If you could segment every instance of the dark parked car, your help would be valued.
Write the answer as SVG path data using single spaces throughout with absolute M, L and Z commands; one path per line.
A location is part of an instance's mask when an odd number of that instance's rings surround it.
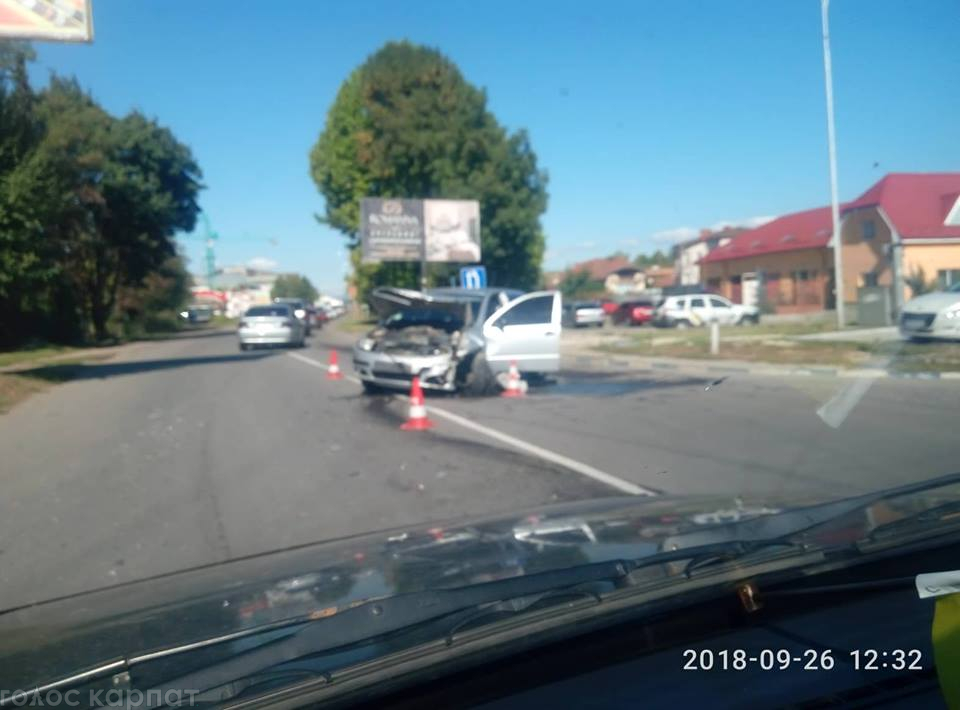
M 650 300 L 632 300 L 620 303 L 615 311 L 611 315 L 612 322 L 617 325 L 644 325 L 652 322 L 657 304 Z
M 296 298 L 275 298 L 273 303 L 282 304 L 288 304 L 293 310 L 294 316 L 298 319 L 303 326 L 305 335 L 310 336 L 313 323 L 313 319 L 310 312 L 314 307 L 304 300 Z

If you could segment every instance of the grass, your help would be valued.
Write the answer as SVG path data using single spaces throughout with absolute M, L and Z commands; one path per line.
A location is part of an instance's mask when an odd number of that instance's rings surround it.
M 69 358 L 50 364 L 4 372 L 0 372 L 0 414 L 7 412 L 16 404 L 36 393 L 44 390 L 52 385 L 68 381 L 74 378 L 82 365 L 108 359 L 111 354 L 91 352 L 75 358 Z M 23 365 L 28 365 L 30 361 L 21 361 Z
M 12 351 L 0 352 L 0 367 L 6 367 L 15 365 L 26 364 L 70 352 L 77 349 L 73 347 L 54 345 L 41 345 L 43 346 L 29 347 Z
M 697 359 L 728 359 L 782 365 L 802 365 L 844 367 L 878 367 L 903 372 L 960 372 L 960 343 L 941 342 L 913 343 L 898 341 L 876 342 L 834 342 L 800 341 L 788 337 L 797 334 L 775 328 L 762 333 L 759 327 L 749 334 L 749 329 L 737 329 L 735 337 L 728 331 L 722 331 L 719 353 L 715 358 L 709 352 L 709 332 L 705 330 L 676 331 L 652 330 L 632 333 L 616 341 L 599 345 L 597 349 L 610 353 L 638 355 L 648 357 L 667 357 Z
M 355 317 L 349 316 L 344 316 L 336 321 L 336 327 L 342 330 L 359 333 L 368 331 L 375 327 L 377 323 L 376 319 L 370 318 Z

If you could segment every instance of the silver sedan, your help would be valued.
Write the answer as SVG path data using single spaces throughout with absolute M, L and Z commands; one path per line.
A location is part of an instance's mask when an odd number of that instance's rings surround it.
M 304 346 L 305 336 L 304 326 L 295 315 L 292 307 L 286 303 L 250 307 L 239 322 L 238 333 L 240 349 L 245 350 L 258 345 L 286 345 L 300 347 Z

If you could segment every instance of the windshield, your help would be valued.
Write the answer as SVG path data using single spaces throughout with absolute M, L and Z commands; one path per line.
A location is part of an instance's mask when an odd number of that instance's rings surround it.
M 255 307 L 248 309 L 244 315 L 248 317 L 269 316 L 288 316 L 290 313 L 290 307 L 278 305 L 274 306 Z
M 388 329 L 395 330 L 419 326 L 427 326 L 451 332 L 458 330 L 463 326 L 463 320 L 456 314 L 446 310 L 420 309 L 410 309 L 396 312 L 387 317 L 382 324 Z
M 0 0 L 0 672 L 0 710 L 10 683 L 37 684 L 105 663 L 279 624 L 321 621 L 378 600 L 643 559 L 698 543 L 723 547 L 695 564 L 731 573 L 714 587 L 673 556 L 625 580 L 590 579 L 563 592 L 608 614 L 607 595 L 655 578 L 663 606 L 769 581 L 755 561 L 780 554 L 791 575 L 833 539 L 855 548 L 829 560 L 855 580 L 880 535 L 891 557 L 920 551 L 951 525 L 955 489 L 911 493 L 909 502 L 875 501 L 830 527 L 758 543 L 755 528 L 733 526 L 960 472 L 960 106 L 956 0 L 922 2 L 702 0 L 630 2 L 231 2 L 227 0 Z M 503 605 L 519 629 L 529 598 L 476 602 Z

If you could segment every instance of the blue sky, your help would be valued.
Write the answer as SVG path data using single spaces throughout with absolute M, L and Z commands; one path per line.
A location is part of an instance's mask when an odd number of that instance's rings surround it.
M 341 294 L 346 261 L 342 237 L 313 220 L 324 204 L 308 174 L 308 152 L 322 129 L 329 106 L 346 75 L 387 40 L 406 39 L 439 48 L 458 64 L 468 80 L 487 90 L 491 110 L 509 129 L 527 128 L 542 167 L 550 173 L 550 205 L 543 220 L 548 240 L 547 269 L 621 249 L 632 254 L 665 246 L 690 230 L 825 204 L 829 198 L 819 8 L 817 0 L 768 1 L 570 2 L 543 0 L 468 2 L 463 0 L 331 2 L 320 0 L 239 3 L 217 0 L 94 0 L 95 41 L 91 46 L 39 43 L 34 78 L 42 83 L 50 70 L 75 75 L 109 110 L 121 114 L 135 107 L 157 118 L 191 146 L 206 176 L 201 202 L 219 235 L 218 264 L 274 262 L 279 270 L 305 272 L 322 290 Z M 831 11 L 841 199 L 853 198 L 886 172 L 960 170 L 960 95 L 954 86 L 960 67 L 955 31 L 960 15 L 956 0 L 833 0 Z M 203 271 L 202 239 L 182 239 L 194 270 Z

